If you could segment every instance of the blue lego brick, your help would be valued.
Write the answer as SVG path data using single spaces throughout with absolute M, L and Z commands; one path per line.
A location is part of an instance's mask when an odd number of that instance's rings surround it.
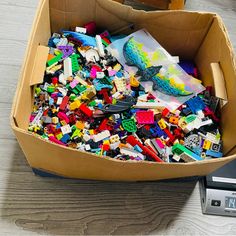
M 214 157 L 219 158 L 223 156 L 223 153 L 222 152 L 218 152 L 210 150 L 207 150 L 206 153 L 207 156 L 210 156 Z
M 60 140 L 61 142 L 66 143 L 67 143 L 70 138 L 70 135 L 68 134 L 64 134 L 62 138 Z
M 203 110 L 207 107 L 206 106 L 203 101 L 199 96 L 192 98 L 186 102 L 186 103 L 192 112 L 195 114 L 197 113 L 197 111 Z

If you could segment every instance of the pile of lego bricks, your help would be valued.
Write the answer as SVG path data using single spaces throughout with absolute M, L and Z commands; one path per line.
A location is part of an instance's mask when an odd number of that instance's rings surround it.
M 29 131 L 45 139 L 57 144 L 96 154 L 101 158 L 105 156 L 126 161 L 186 162 L 200 161 L 205 159 L 222 157 L 222 143 L 219 128 L 219 119 L 215 114 L 217 110 L 218 99 L 213 96 L 209 86 L 205 91 L 190 99 L 184 104 L 174 111 L 170 111 L 164 107 L 151 107 L 155 97 L 151 92 L 144 89 L 137 78 L 128 74 L 117 60 L 105 48 L 119 37 L 110 36 L 108 32 L 96 32 L 96 26 L 94 22 L 90 22 L 83 27 L 76 27 L 75 31 L 64 31 L 60 34 L 54 33 L 48 43 L 50 49 L 43 83 L 34 87 L 34 104 L 29 124 Z M 188 62 L 179 63 L 187 73 L 196 75 L 196 68 Z M 140 98 L 145 107 L 138 107 Z

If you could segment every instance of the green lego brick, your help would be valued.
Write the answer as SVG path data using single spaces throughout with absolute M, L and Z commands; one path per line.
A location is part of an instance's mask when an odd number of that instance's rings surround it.
M 69 101 L 74 101 L 77 97 L 75 94 L 71 94 L 69 98 L 71 100 Z
M 60 54 L 56 56 L 48 61 L 47 60 L 47 65 L 50 66 L 60 61 L 61 59 L 63 54 L 61 52 Z
M 87 89 L 87 87 L 83 85 L 77 85 L 75 88 L 81 93 Z
M 88 105 L 92 107 L 96 106 L 96 103 L 93 99 L 93 101 L 91 101 Z
M 71 58 L 72 68 L 72 72 L 76 72 L 80 69 L 81 69 L 78 62 L 78 56 L 79 58 L 78 54 L 73 54 L 69 57 Z
M 134 120 L 132 119 L 125 119 L 127 120 L 122 120 L 122 125 L 125 130 L 129 132 L 136 132 L 137 130 L 136 124 Z
M 195 120 L 197 116 L 193 114 L 192 115 L 188 115 L 185 119 L 186 123 L 190 123 L 194 121 Z
M 48 86 L 47 89 L 48 94 L 49 93 L 53 93 L 55 91 L 55 87 L 53 86 Z

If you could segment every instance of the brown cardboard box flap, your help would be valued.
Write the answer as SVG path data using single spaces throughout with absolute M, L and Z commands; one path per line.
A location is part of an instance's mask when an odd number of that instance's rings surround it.
M 37 49 L 37 50 L 33 67 L 32 71 L 32 75 L 29 77 L 31 77 L 30 82 L 30 86 L 44 82 L 43 81 L 44 75 L 47 58 L 48 56 L 49 48 L 45 46 L 39 45 Z
M 212 74 L 214 82 L 215 96 L 221 99 L 221 107 L 223 107 L 228 101 L 227 94 L 223 72 L 221 68 L 219 63 L 211 63 L 211 66 Z

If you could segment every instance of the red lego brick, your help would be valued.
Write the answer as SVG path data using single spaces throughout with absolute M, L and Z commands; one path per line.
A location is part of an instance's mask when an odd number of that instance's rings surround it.
M 89 106 L 88 108 L 84 102 L 83 104 L 81 104 L 79 108 L 83 113 L 89 117 L 92 117 L 93 113 L 93 112 L 90 108 L 89 110 Z
M 166 108 L 162 111 L 162 116 L 165 117 L 167 117 L 169 115 L 170 111 Z
M 108 93 L 108 89 L 104 89 L 106 88 L 102 89 L 100 90 L 102 91 L 98 91 L 100 92 L 98 93 L 102 95 L 104 99 L 107 104 L 111 104 L 112 103 L 112 99 L 109 97 Z
M 64 96 L 66 97 L 63 97 L 62 103 L 60 105 L 59 109 L 61 110 L 65 110 L 67 105 L 69 101 L 69 97 L 68 96 Z
M 99 131 L 101 132 L 105 130 L 113 130 L 113 127 L 109 125 L 108 126 L 109 120 L 108 118 L 105 118 L 101 123 L 98 128 Z
M 108 144 L 103 144 L 102 149 L 104 150 L 102 151 L 106 151 L 110 150 L 110 145 Z

